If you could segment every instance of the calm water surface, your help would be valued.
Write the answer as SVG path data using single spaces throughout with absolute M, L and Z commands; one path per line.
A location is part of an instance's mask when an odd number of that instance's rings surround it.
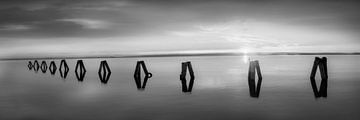
M 40 70 L 36 72 L 27 68 L 28 61 L 0 61 L 0 120 L 15 119 L 57 120 L 72 119 L 154 119 L 158 120 L 181 119 L 307 119 L 337 119 L 341 120 L 348 119 L 360 120 L 360 56 L 328 56 L 328 72 L 329 76 L 327 93 L 327 98 L 315 98 L 312 89 L 309 78 L 315 56 L 252 56 L 251 59 L 260 60 L 260 66 L 263 77 L 260 96 L 255 98 L 249 96 L 248 75 L 249 63 L 245 62 L 247 58 L 234 56 L 222 57 L 216 57 L 172 57 L 150 58 L 108 59 L 83 59 L 87 71 L 83 82 L 79 82 L 75 75 L 75 68 L 76 60 L 67 60 L 70 69 L 68 75 L 65 79 L 61 78 L 58 69 L 55 75 L 51 75 L 49 71 L 43 74 Z M 192 93 L 183 93 L 179 76 L 181 72 L 181 62 L 191 61 L 195 75 Z M 133 77 L 137 60 L 144 60 L 148 69 L 153 75 L 148 81 L 145 90 L 138 90 Z M 100 83 L 98 73 L 100 60 L 107 60 L 112 73 L 107 84 Z M 58 68 L 61 60 L 54 60 Z M 320 80 L 319 73 L 316 77 L 319 85 Z M 45 60 L 49 66 L 51 60 Z

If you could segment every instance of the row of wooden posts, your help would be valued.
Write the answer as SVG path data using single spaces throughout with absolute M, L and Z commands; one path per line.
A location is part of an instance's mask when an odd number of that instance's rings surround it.
M 319 58 L 321 57 L 315 57 L 313 67 L 310 76 L 310 82 L 313 89 L 314 95 L 316 98 L 323 97 L 327 97 L 327 86 L 328 80 L 327 65 L 327 58 L 325 57 Z M 248 78 L 249 92 L 251 97 L 259 97 L 262 80 L 262 76 L 258 59 L 253 61 L 250 61 L 249 65 Z M 182 92 L 191 94 L 195 78 L 192 66 L 190 61 L 186 62 L 182 62 L 181 72 L 180 76 L 180 80 L 182 85 Z M 144 90 L 146 86 L 148 79 L 152 77 L 152 73 L 150 73 L 147 69 L 144 61 L 137 61 L 137 62 L 134 74 L 134 79 L 138 90 Z M 42 61 L 40 65 L 37 60 L 33 61 L 29 61 L 28 66 L 29 70 L 39 71 L 39 68 L 44 74 L 48 69 L 53 76 L 56 72 L 57 68 L 55 61 L 51 61 L 48 67 L 46 61 Z M 98 73 L 99 78 L 102 83 L 107 84 L 111 74 L 111 70 L 106 60 L 100 62 Z M 75 68 L 75 74 L 78 80 L 79 81 L 83 81 L 86 73 L 86 69 L 82 59 L 77 61 Z M 69 71 L 69 68 L 65 60 L 61 60 L 59 68 L 59 72 L 61 77 L 65 79 Z M 320 89 L 318 89 L 316 84 L 315 77 L 318 68 L 320 69 L 321 79 Z M 189 71 L 190 80 L 186 80 L 187 71 Z M 144 73 L 144 80 L 141 79 L 141 71 L 145 72 Z M 258 79 L 256 83 L 256 81 L 256 74 Z M 189 84 L 186 83 L 189 82 Z

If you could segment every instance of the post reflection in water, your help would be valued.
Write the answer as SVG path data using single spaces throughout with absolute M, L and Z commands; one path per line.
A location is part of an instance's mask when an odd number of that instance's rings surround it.
M 262 77 L 260 68 L 258 60 L 254 60 L 256 61 L 250 61 L 249 67 L 248 78 L 249 92 L 251 97 L 259 98 L 257 97 L 259 97 L 262 80 Z M 256 73 L 257 73 L 258 79 L 257 86 L 256 84 L 256 80 L 255 82 L 256 76 L 255 72 Z
M 193 69 L 190 61 L 186 62 L 183 62 L 182 65 L 182 70 L 180 76 L 180 78 L 182 86 L 182 92 L 187 93 L 187 92 L 191 92 L 193 87 L 194 79 L 195 79 Z M 187 69 L 189 72 L 190 78 L 189 85 L 187 85 L 186 75 L 187 73 Z
M 324 97 L 326 98 L 327 96 L 328 77 L 327 68 L 327 58 L 325 57 L 322 58 L 316 57 L 315 58 L 313 66 L 311 73 L 310 78 L 311 85 L 314 93 L 315 98 Z M 318 90 L 315 78 L 317 70 L 318 66 L 320 70 L 321 79 L 320 90 Z
M 47 66 L 46 61 L 42 61 L 41 65 L 40 69 L 41 68 L 42 73 L 46 73 L 48 67 Z
M 69 68 L 65 60 L 64 59 L 62 60 L 61 61 L 59 70 L 61 78 L 65 79 L 66 78 L 69 71 Z
M 103 62 L 102 60 L 99 67 L 98 76 L 99 74 L 99 78 L 101 82 L 102 83 L 107 84 L 108 81 L 110 77 L 111 73 L 111 71 L 105 59 Z
M 31 70 L 32 70 L 33 66 L 32 62 L 30 61 L 28 61 L 28 69 Z
M 82 60 L 78 60 L 75 68 L 75 74 L 78 80 L 78 81 L 82 82 L 84 79 L 86 72 L 86 70 L 84 64 Z
M 149 78 L 153 77 L 152 76 L 152 74 L 148 72 L 148 71 L 144 62 L 145 61 L 137 61 L 136 67 L 134 75 L 134 79 L 138 90 L 144 90 L 147 82 Z M 141 77 L 141 68 L 143 69 L 144 75 L 144 79 L 142 84 Z
M 57 68 L 57 67 L 54 61 L 51 61 L 49 66 L 49 70 L 51 74 L 51 75 L 55 75 Z

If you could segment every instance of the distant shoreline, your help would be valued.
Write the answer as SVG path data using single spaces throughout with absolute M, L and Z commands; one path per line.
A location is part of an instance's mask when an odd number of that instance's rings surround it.
M 348 53 L 339 53 L 331 52 L 325 53 L 327 52 L 319 53 L 308 53 L 288 52 L 277 52 L 269 53 L 263 52 L 259 52 L 257 53 L 181 53 L 161 54 L 146 54 L 126 55 L 117 55 L 89 56 L 67 56 L 47 57 L 28 57 L 20 58 L 22 57 L 16 58 L 0 58 L 0 61 L 15 60 L 37 60 L 42 59 L 40 60 L 47 59 L 89 59 L 108 58 L 132 58 L 151 57 L 184 57 L 203 56 L 242 56 L 247 55 L 249 56 L 254 55 L 258 56 L 275 55 L 360 55 L 360 52 Z

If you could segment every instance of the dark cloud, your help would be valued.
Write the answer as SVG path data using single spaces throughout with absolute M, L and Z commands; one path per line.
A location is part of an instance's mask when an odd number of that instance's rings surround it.
M 145 33 L 149 27 L 153 30 L 157 27 L 151 27 L 143 18 L 133 17 L 131 11 L 137 8 L 118 9 L 129 4 L 125 1 L 105 0 L 101 1 L 97 0 L 74 0 L 70 1 L 58 0 L 38 0 L 30 1 L 26 0 L 12 1 L 5 0 L 0 2 L 0 6 L 4 6 L 0 11 L 0 35 L 3 37 L 20 37 L 24 38 L 33 37 L 103 37 L 110 37 L 116 35 L 123 35 L 121 36 L 131 35 L 139 33 Z M 27 29 L 19 29 L 15 27 L 25 26 Z M 96 26 L 100 26 L 98 30 Z M 126 12 L 122 12 L 123 9 Z M 70 19 L 76 19 L 73 21 Z
M 13 7 L 13 8 L 0 9 L 0 24 L 30 24 L 34 23 L 51 21 L 57 19 L 62 18 L 66 15 L 57 9 L 49 8 L 38 10 L 26 10 L 22 8 L 17 7 Z

